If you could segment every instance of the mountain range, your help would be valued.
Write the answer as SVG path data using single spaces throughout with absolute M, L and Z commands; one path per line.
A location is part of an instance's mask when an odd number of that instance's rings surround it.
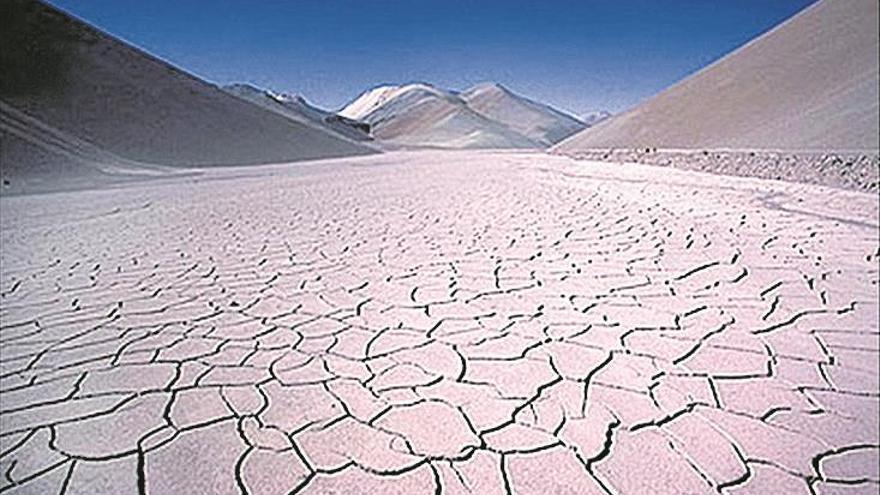
M 130 175 L 155 174 L 168 169 L 273 163 L 367 154 L 400 147 L 489 148 L 544 148 L 585 127 L 584 123 L 561 112 L 519 96 L 498 85 L 482 85 L 460 93 L 419 84 L 377 88 L 365 93 L 337 114 L 312 106 L 301 96 L 278 93 L 246 85 L 220 87 L 200 79 L 65 12 L 39 0 L 6 0 L 0 5 L 4 28 L 0 32 L 0 140 L 0 174 L 6 182 L 51 189 L 63 182 L 90 182 Z
M 322 110 L 301 97 L 241 84 L 217 87 L 39 0 L 6 0 L 0 3 L 3 25 L 0 38 L 0 170 L 4 183 L 29 184 L 32 189 L 51 190 L 68 181 L 92 182 L 129 175 L 155 174 L 200 167 L 276 163 L 377 153 L 400 148 L 487 148 L 548 149 L 566 154 L 599 149 L 645 149 L 875 151 L 880 147 L 880 80 L 878 66 L 878 8 L 876 0 L 821 0 L 721 59 L 624 113 L 595 112 L 578 118 L 518 94 L 497 83 L 484 83 L 459 92 L 420 82 L 371 88 L 336 112 Z
M 223 87 L 223 90 L 235 96 L 253 103 L 301 123 L 319 128 L 337 134 L 341 137 L 357 141 L 372 141 L 369 125 L 359 121 L 350 119 L 309 104 L 303 96 L 278 93 L 258 88 L 248 84 L 232 84 Z
M 364 93 L 340 111 L 339 115 L 369 123 L 376 138 L 398 146 L 430 146 L 448 148 L 545 148 L 585 128 L 586 124 L 575 118 L 553 108 L 518 95 L 497 83 L 480 84 L 462 92 L 444 90 L 425 83 L 381 86 Z

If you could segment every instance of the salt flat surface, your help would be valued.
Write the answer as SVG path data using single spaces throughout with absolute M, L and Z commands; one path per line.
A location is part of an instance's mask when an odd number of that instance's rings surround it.
M 0 198 L 0 365 L 0 491 L 7 493 L 538 493 L 876 493 L 880 477 L 878 366 L 878 207 L 876 195 L 813 186 L 641 166 L 577 162 L 562 156 L 515 152 L 409 152 L 307 164 L 204 171 L 203 175 L 111 189 Z

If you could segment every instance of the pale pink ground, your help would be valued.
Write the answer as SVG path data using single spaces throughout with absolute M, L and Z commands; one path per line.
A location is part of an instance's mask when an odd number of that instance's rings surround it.
M 447 493 L 877 493 L 880 450 L 878 435 L 878 208 L 876 195 L 770 181 L 725 177 L 659 168 L 578 162 L 538 153 L 420 152 L 301 165 L 222 170 L 119 189 L 2 198 L 0 304 L 0 491 L 11 493 Z

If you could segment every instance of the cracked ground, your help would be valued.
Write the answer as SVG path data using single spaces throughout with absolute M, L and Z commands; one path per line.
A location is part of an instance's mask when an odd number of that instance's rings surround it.
M 596 164 L 536 153 L 410 152 L 313 164 L 208 171 L 197 175 L 111 189 L 3 198 L 0 338 L 0 492 L 12 494 L 327 493 L 575 494 L 708 493 L 876 493 L 880 489 L 878 281 L 878 205 L 876 195 L 780 182 L 726 177 L 636 165 Z

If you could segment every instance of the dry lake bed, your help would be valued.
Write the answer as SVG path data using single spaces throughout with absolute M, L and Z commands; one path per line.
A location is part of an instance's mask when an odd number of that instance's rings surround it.
M 583 162 L 541 153 L 426 151 L 288 165 L 213 170 L 114 188 L 2 198 L 0 312 L 0 492 L 12 494 L 243 493 L 264 494 L 385 493 L 515 494 L 767 493 L 876 494 L 880 485 L 878 282 L 878 202 L 876 194 L 765 180 L 729 177 L 657 167 Z

